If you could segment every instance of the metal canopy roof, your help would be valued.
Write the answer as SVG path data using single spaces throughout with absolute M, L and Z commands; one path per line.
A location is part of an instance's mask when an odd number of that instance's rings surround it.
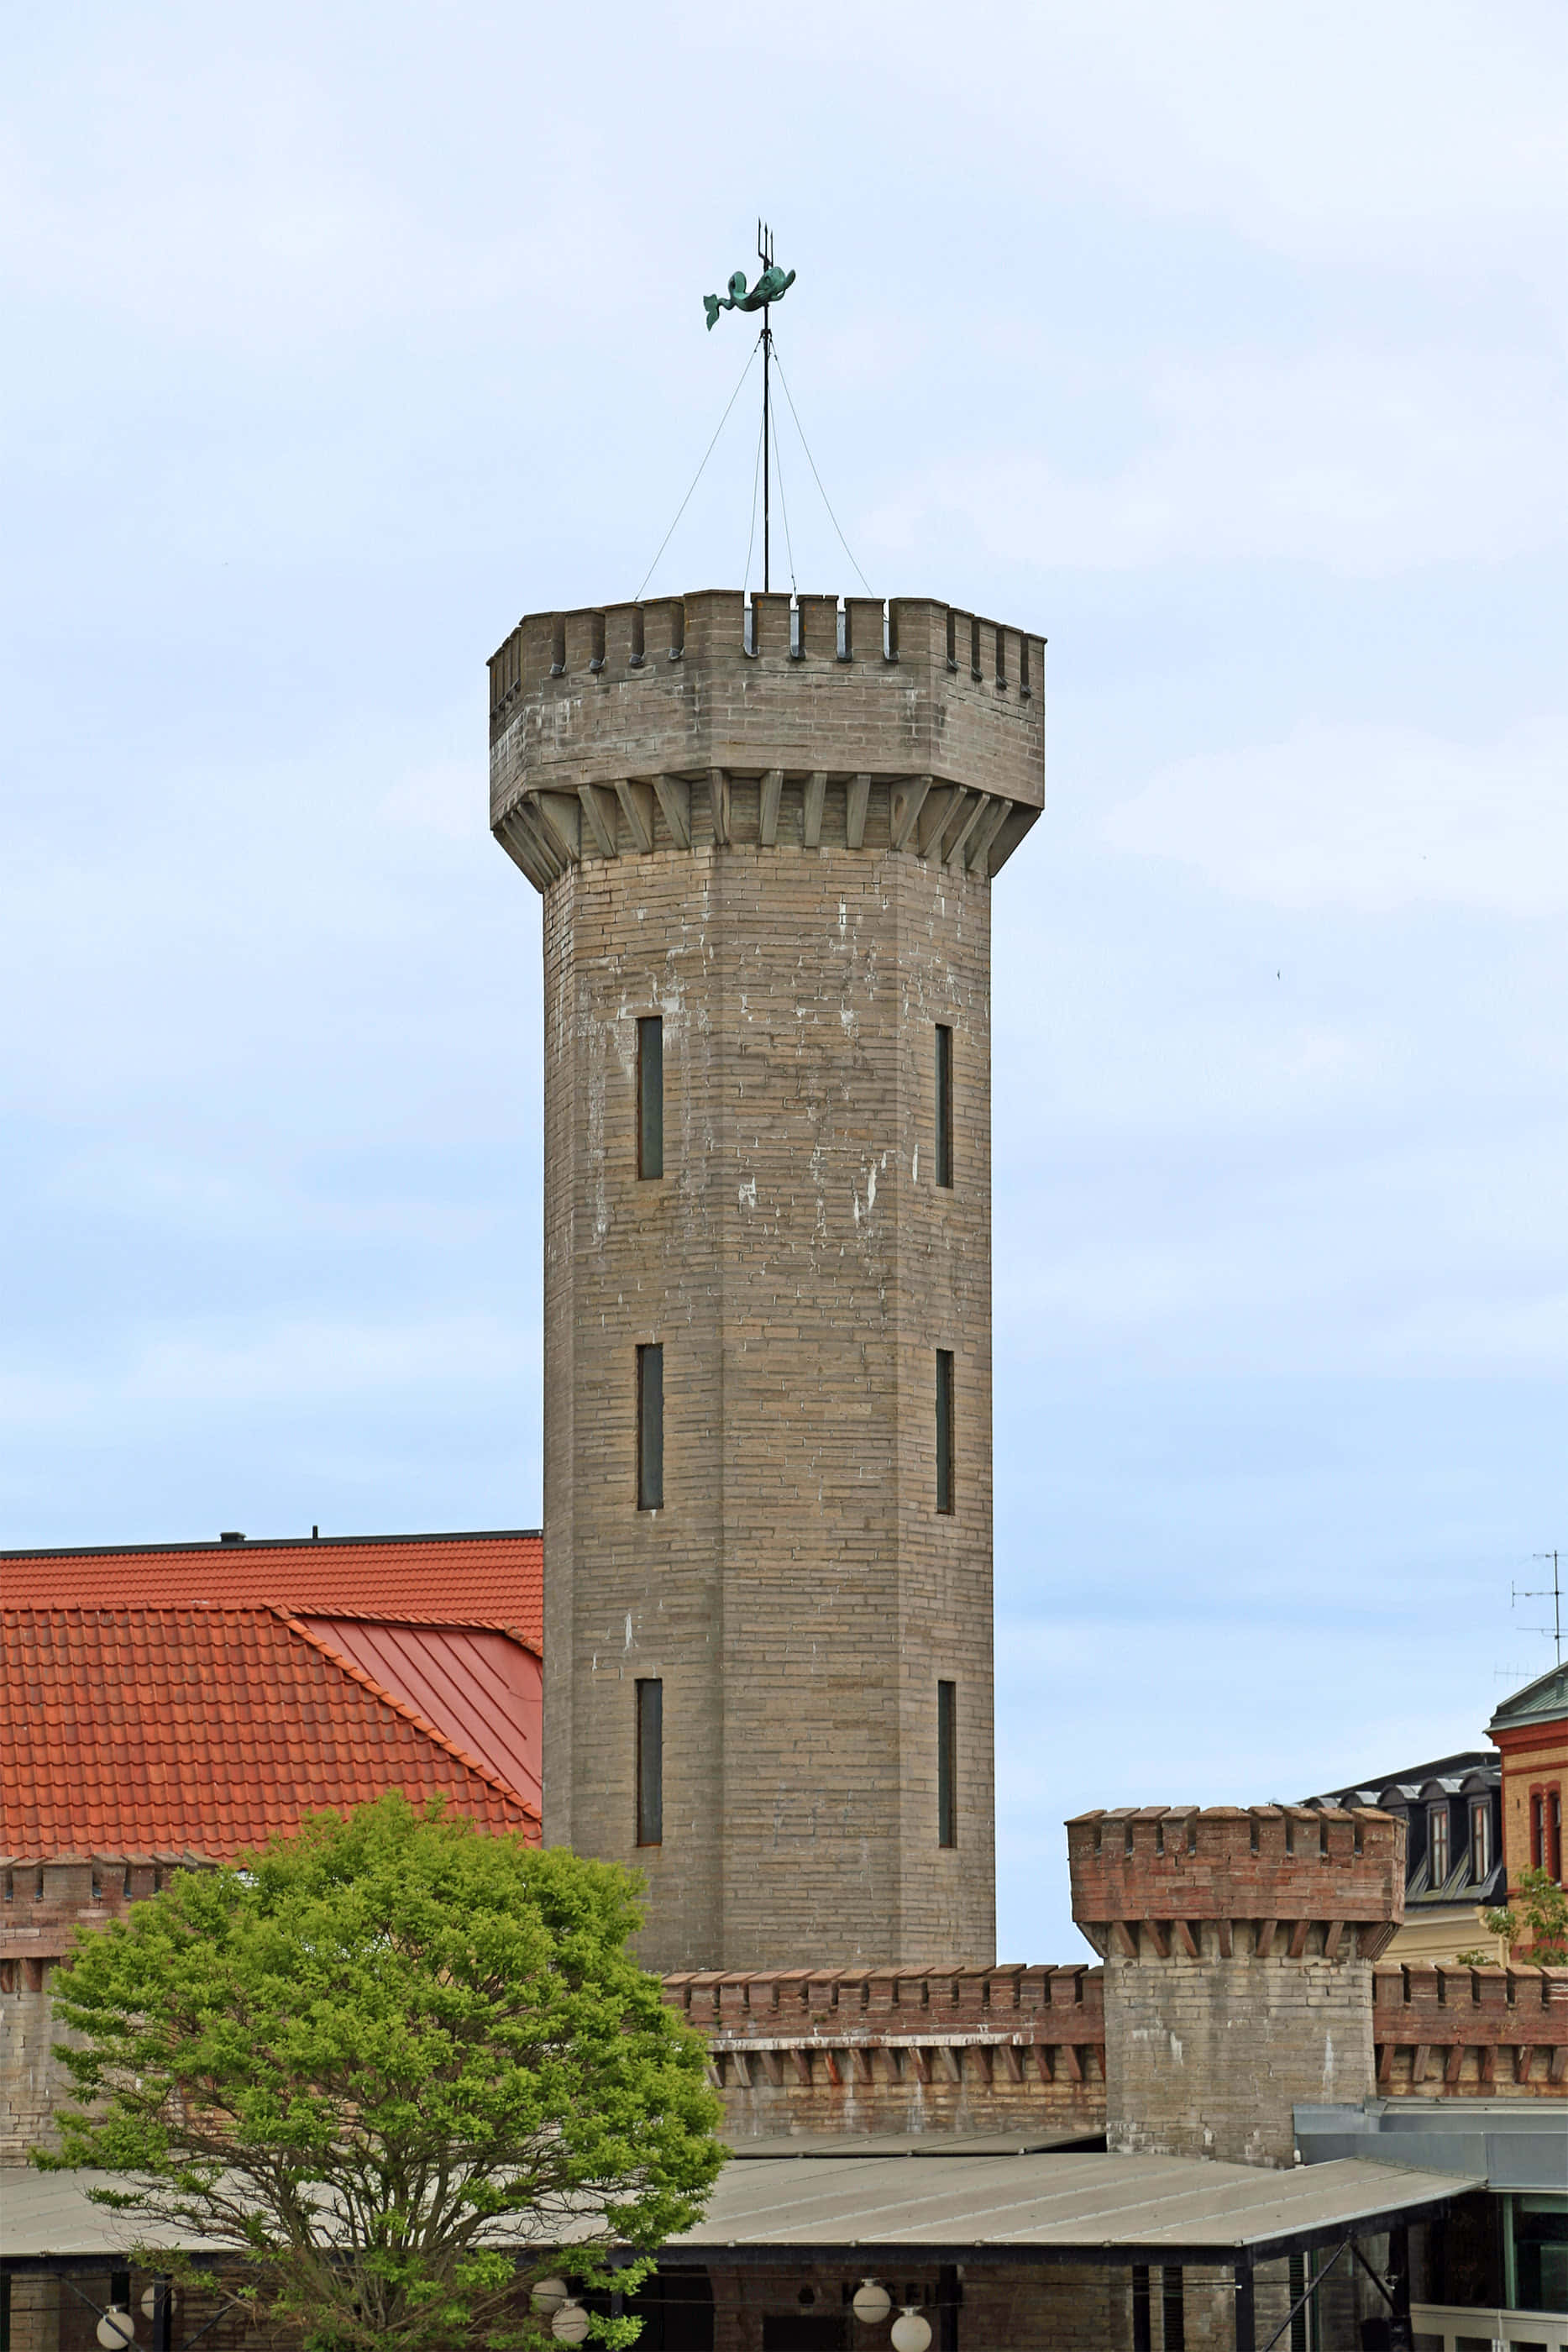
M 1284 2172 L 1185 2158 L 1066 2154 L 946 2156 L 782 2158 L 732 2162 L 719 2176 L 704 2221 L 660 2251 L 662 2264 L 774 2263 L 790 2251 L 808 2260 L 861 2262 L 873 2249 L 932 2261 L 1228 2263 L 1259 2260 L 1427 2216 L 1479 2181 L 1357 2159 L 1342 2159 Z M 105 2175 L 44 2175 L 18 2167 L 0 2176 L 0 2256 L 10 2262 L 111 2262 L 147 2227 L 89 2202 L 87 2189 Z M 198 2254 L 220 2252 L 193 2237 L 169 2237 L 170 2248 Z
M 1151 2156 L 1042 2154 L 976 2158 L 774 2159 L 732 2164 L 719 2177 L 704 2221 L 660 2252 L 664 2263 L 773 2261 L 790 2249 L 821 2260 L 861 2260 L 873 2248 L 952 2261 L 1180 2262 L 1208 2264 L 1264 2258 L 1427 2215 L 1478 2182 L 1359 2159 L 1344 2159 L 1285 2172 L 1193 2158 Z
M 731 2157 L 744 2159 L 921 2157 L 992 2157 L 1034 2154 L 1076 2148 L 1103 2149 L 1104 2133 L 1079 2127 L 1030 2128 L 1021 2126 L 991 2133 L 948 2132 L 938 2129 L 867 2134 L 784 2134 L 734 2139 L 729 2144 Z
M 1345 2157 L 1485 2179 L 1492 2190 L 1568 2194 L 1568 2114 L 1553 2103 L 1533 2100 L 1443 2100 L 1409 2098 L 1368 2100 L 1364 2105 L 1299 2105 L 1294 2111 L 1297 2141 L 1307 2164 Z

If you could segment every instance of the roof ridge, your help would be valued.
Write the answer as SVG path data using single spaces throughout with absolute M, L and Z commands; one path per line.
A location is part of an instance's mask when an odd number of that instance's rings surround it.
M 457 1629 L 499 1633 L 510 1638 L 534 1656 L 541 1654 L 522 1628 L 511 1622 L 468 1613 L 465 1614 L 360 1608 L 296 1601 L 291 1609 L 316 1617 L 355 1622 L 408 1625 L 444 1630 Z M 269 1602 L 267 1606 L 290 1606 Z
M 83 1617 L 123 1619 L 132 1616 L 180 1617 L 197 1613 L 256 1618 L 274 1613 L 271 1602 L 186 1599 L 164 1601 L 123 1600 L 119 1601 L 31 1601 L 0 1602 L 0 1619 L 10 1620 L 24 1617 Z
M 517 1539 L 542 1540 L 542 1527 L 315 1537 L 245 1538 L 240 1544 L 227 1544 L 216 1539 L 89 1546 L 0 1548 L 0 1560 L 89 1559 L 143 1555 L 213 1553 L 230 1558 L 245 1550 L 269 1549 L 324 1550 L 329 1548 L 491 1541 Z
M 442 1747 L 471 1772 L 522 1808 L 534 1821 L 543 1821 L 536 1802 L 462 1747 L 405 1699 L 385 1688 L 368 1671 L 312 1632 L 307 1623 L 282 1606 L 267 1603 L 268 1612 L 347 1675 L 356 1681 Z

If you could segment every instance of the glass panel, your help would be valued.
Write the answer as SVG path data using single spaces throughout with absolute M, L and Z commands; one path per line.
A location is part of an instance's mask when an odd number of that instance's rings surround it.
M 655 1678 L 637 1681 L 637 1842 L 640 1846 L 662 1843 L 662 1681 Z
M 956 1684 L 944 1679 L 937 1684 L 938 1709 L 937 1742 L 938 1746 L 938 1843 L 944 1847 L 956 1847 Z
M 650 1344 L 637 1349 L 637 1503 L 640 1509 L 656 1510 L 663 1507 L 663 1349 L 661 1344 Z
M 662 1016 L 642 1017 L 638 1023 L 638 1176 L 643 1180 L 659 1179 L 664 1175 L 664 1087 L 663 1083 Z

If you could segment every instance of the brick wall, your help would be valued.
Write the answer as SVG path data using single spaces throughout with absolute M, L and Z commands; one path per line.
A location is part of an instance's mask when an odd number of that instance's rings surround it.
M 963 2352 L 1124 2352 L 1131 2341 L 1125 2273 L 1085 2266 L 970 2264 L 959 2281 L 958 2340 Z M 843 2270 L 781 2264 L 776 2269 L 762 2265 L 713 2270 L 714 2352 L 761 2352 L 767 2318 L 804 2315 L 842 2325 L 844 2343 L 862 2352 L 888 2352 L 889 2326 L 862 2326 L 849 2314 L 848 2301 L 859 2281 Z M 933 2352 L 940 2349 L 939 2274 L 931 2267 L 907 2261 L 897 2272 L 868 2262 L 899 2305 L 915 2305 L 933 2327 Z
M 1379 1968 L 1373 1975 L 1373 2032 L 1376 2053 L 1376 2088 L 1386 2095 L 1568 2098 L 1568 1969 L 1427 1965 Z
M 707 2037 L 713 2082 L 724 2096 L 727 2130 L 735 2137 L 768 2137 L 787 2132 L 1070 2130 L 1092 2135 L 1103 2127 L 1105 2086 L 1101 1970 L 1080 1968 L 677 1974 L 665 1979 L 665 1998 Z
M 172 1853 L 154 1855 L 62 1855 L 46 1861 L 26 1857 L 0 1858 L 0 2165 L 24 2161 L 29 2148 L 54 2139 L 54 2108 L 69 2095 L 68 2079 L 51 2053 L 54 2043 L 68 2037 L 53 2020 L 52 1978 L 78 1926 L 96 1927 L 125 1911 L 131 1901 L 154 1893 L 172 1869 L 192 1864 L 195 1858 Z
M 1373 1809 L 1341 1810 L 1260 1806 L 1249 1808 L 1129 1808 L 1089 1812 L 1067 1823 L 1074 1918 L 1098 1950 L 1129 1958 L 1246 1956 L 1373 1959 L 1387 1945 L 1404 1915 L 1405 1823 Z

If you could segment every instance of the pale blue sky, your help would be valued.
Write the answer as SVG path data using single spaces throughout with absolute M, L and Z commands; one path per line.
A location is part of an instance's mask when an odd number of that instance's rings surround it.
M 0 34 L 5 779 L 0 1544 L 524 1524 L 538 1517 L 538 903 L 485 832 L 484 658 L 522 611 L 633 593 L 740 370 L 745 327 L 704 333 L 699 295 L 749 261 L 759 209 L 800 281 L 777 317 L 784 363 L 840 520 L 877 592 L 948 596 L 1050 635 L 1048 814 L 996 890 L 997 1445 L 1001 1946 L 1013 1957 L 1069 1957 L 1060 1821 L 1084 1804 L 1286 1795 L 1477 1739 L 1499 1696 L 1551 1660 L 1509 1590 L 1567 1529 L 1564 1061 L 1568 1059 L 1564 326 L 1568 21 L 1558 5 L 1037 5 L 526 9 L 277 5 L 260 17 L 171 1 L 10 13 Z M 654 585 L 733 583 L 744 565 L 756 430 L 747 399 L 717 450 Z M 786 425 L 781 450 L 800 584 L 855 589 Z

